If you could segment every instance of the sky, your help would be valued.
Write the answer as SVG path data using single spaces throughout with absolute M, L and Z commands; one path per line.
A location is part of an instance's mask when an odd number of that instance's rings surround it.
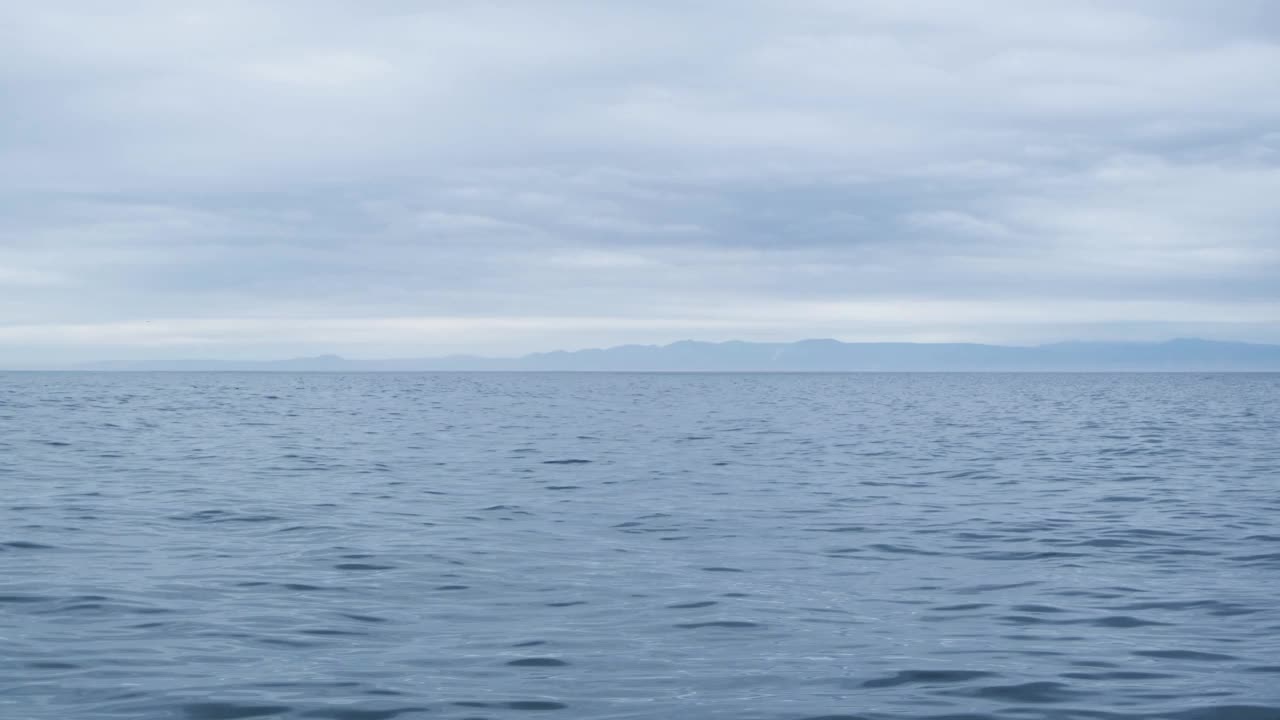
M 1027 344 L 1076 339 L 1157 340 L 1183 336 L 1280 343 L 1280 3 L 1263 0 L 990 0 L 975 4 L 938 0 L 582 0 L 438 2 L 431 0 L 136 0 L 125 3 L 50 1 L 0 3 L 0 368 L 100 360 L 199 357 L 261 359 L 332 353 L 353 357 L 415 357 L 467 352 L 492 355 L 678 340 L 964 341 Z

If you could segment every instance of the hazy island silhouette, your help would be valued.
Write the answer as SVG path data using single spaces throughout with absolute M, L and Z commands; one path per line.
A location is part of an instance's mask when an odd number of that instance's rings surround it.
M 359 359 L 330 355 L 274 360 L 235 360 L 195 359 L 99 362 L 77 366 L 73 369 L 109 371 L 374 371 L 735 371 L 827 372 L 866 371 L 1280 371 L 1280 345 L 1189 339 L 1177 339 L 1160 342 L 1067 342 L 1030 346 L 1015 346 L 968 343 L 849 343 L 831 339 L 812 339 L 793 342 L 707 342 L 686 340 L 664 345 L 626 345 L 597 349 L 543 352 L 505 358 L 470 355 L 390 359 Z

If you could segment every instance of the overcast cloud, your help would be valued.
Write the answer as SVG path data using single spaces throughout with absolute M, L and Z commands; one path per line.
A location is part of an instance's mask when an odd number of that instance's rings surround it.
M 148 357 L 267 358 L 333 352 L 355 357 L 422 356 L 465 351 L 492 354 L 695 338 L 1037 342 L 1070 339 L 1161 339 L 1183 335 L 1280 343 L 1280 3 L 1147 1 L 657 0 L 506 2 L 355 1 L 52 2 L 0 4 L 0 366 Z

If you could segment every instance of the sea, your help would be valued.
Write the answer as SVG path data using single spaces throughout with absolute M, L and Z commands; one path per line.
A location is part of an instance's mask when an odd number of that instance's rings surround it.
M 1280 716 L 1280 374 L 3 373 L 0 382 L 0 714 L 6 720 L 227 720 L 235 718 L 577 720 L 1277 720 Z

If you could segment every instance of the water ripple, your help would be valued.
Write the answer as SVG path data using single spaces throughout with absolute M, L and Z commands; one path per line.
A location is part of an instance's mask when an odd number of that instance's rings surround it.
M 244 718 L 391 720 L 536 717 L 635 720 L 1280 720 L 1279 499 L 1280 375 L 133 374 L 0 373 L 0 479 L 7 494 L 0 512 L 0 717 L 27 720 L 216 720 Z

